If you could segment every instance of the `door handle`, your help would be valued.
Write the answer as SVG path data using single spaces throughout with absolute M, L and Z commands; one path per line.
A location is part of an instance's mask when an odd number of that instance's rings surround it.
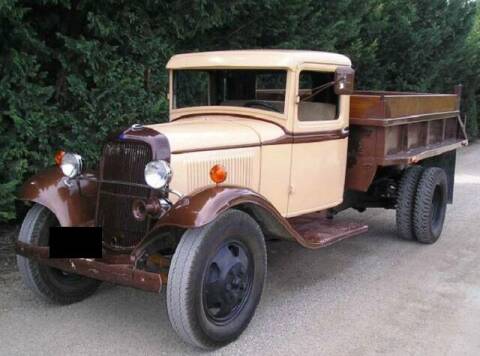
M 348 136 L 349 134 L 349 127 L 346 127 L 341 129 L 341 134 L 345 136 Z

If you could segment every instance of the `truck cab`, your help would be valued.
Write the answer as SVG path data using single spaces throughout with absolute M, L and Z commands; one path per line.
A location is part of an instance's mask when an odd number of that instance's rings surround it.
M 349 100 L 348 90 L 353 90 L 353 72 L 350 60 L 345 56 L 319 52 L 303 51 L 234 51 L 176 55 L 167 63 L 170 79 L 170 123 L 148 126 L 167 135 L 171 146 L 171 162 L 174 173 L 171 187 L 187 194 L 209 183 L 208 169 L 215 164 L 222 164 L 228 173 L 225 184 L 247 187 L 267 198 L 284 217 L 292 217 L 338 205 L 342 202 L 345 176 L 348 138 Z

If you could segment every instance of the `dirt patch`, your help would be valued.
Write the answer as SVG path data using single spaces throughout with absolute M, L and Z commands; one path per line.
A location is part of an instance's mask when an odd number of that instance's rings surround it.
M 19 226 L 13 225 L 0 225 L 0 275 L 11 272 L 15 270 L 15 260 L 14 243 L 18 234 Z

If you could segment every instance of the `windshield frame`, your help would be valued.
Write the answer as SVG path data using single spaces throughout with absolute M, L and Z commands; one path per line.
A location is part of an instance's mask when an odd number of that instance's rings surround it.
M 278 120 L 284 123 L 289 116 L 291 109 L 291 103 L 293 99 L 292 81 L 294 80 L 294 72 L 286 67 L 259 68 L 255 67 L 226 67 L 190 68 L 181 68 L 169 69 L 169 95 L 168 93 L 170 117 L 172 121 L 181 117 L 202 114 L 228 114 L 248 116 Z M 284 104 L 284 112 L 280 113 L 268 110 L 251 107 L 215 105 L 203 106 L 195 106 L 179 108 L 174 108 L 174 71 L 181 70 L 218 70 L 233 70 L 237 69 L 246 70 L 270 70 L 274 71 L 279 70 L 285 71 L 286 75 L 285 95 Z

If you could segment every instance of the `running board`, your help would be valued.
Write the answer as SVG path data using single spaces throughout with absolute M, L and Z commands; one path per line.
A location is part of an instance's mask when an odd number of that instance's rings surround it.
M 344 239 L 359 235 L 368 231 L 368 226 L 361 224 L 351 222 L 337 221 L 333 219 L 327 219 L 323 213 L 314 213 L 288 219 L 289 222 L 298 234 L 303 237 L 305 244 L 312 248 L 316 248 L 325 247 Z

